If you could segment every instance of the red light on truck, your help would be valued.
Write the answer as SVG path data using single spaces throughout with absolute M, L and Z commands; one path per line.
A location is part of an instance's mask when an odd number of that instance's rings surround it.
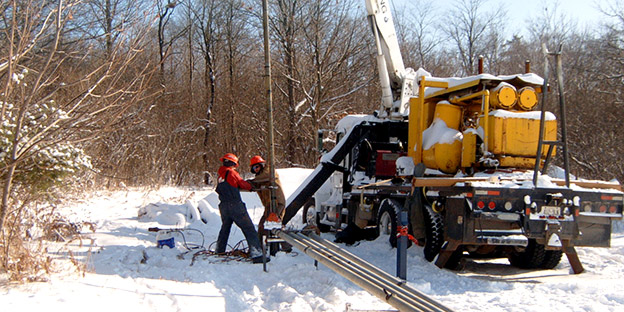
M 477 204 L 477 206 L 479 209 L 483 209 L 485 207 L 485 203 L 483 201 L 479 201 Z
M 496 204 L 493 202 L 489 202 L 488 207 L 489 209 L 494 210 L 496 208 Z
M 613 200 L 613 196 L 603 195 L 601 197 L 602 200 L 608 201 Z
M 616 206 L 610 206 L 609 209 L 609 213 L 616 213 L 617 211 L 617 210 Z
M 599 207 L 599 211 L 602 213 L 605 213 L 607 211 L 607 207 L 606 205 L 602 205 Z
M 500 195 L 500 191 L 489 191 L 488 190 L 487 195 L 494 196 L 498 196 Z

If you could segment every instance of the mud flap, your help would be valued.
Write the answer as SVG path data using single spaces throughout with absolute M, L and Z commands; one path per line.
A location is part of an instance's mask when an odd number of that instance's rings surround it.
M 460 242 L 452 240 L 447 242 L 440 252 L 436 261 L 434 264 L 440 268 L 444 268 L 451 257 L 458 248 L 460 246 Z
M 576 251 L 573 245 L 570 240 L 562 240 L 563 250 L 566 255 L 574 273 L 575 274 L 579 274 L 585 271 L 584 270 L 584 269 Z

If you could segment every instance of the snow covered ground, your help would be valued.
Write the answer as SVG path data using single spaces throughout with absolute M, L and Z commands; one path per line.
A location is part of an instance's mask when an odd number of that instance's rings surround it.
M 50 282 L 0 286 L 0 311 L 138 311 L 345 311 L 347 303 L 355 310 L 387 310 L 392 308 L 322 265 L 316 269 L 312 259 L 300 252 L 279 253 L 267 264 L 268 273 L 263 272 L 262 265 L 233 261 L 220 263 L 210 259 L 198 259 L 191 265 L 191 255 L 179 256 L 185 251 L 180 234 L 175 234 L 176 248 L 155 248 L 156 234 L 146 230 L 156 225 L 161 228 L 184 226 L 199 230 L 204 234 L 206 247 L 215 241 L 221 223 L 212 188 L 191 189 L 166 187 L 157 190 L 135 189 L 114 192 L 104 191 L 96 192 L 78 200 L 68 201 L 62 212 L 73 222 L 93 222 L 97 229 L 93 234 L 85 227 L 82 241 L 51 244 L 48 249 L 59 272 L 50 276 Z M 624 311 L 624 225 L 619 221 L 615 226 L 611 248 L 577 248 L 586 273 L 573 275 L 565 257 L 554 270 L 538 271 L 522 270 L 509 266 L 504 259 L 488 261 L 469 261 L 462 272 L 441 270 L 423 259 L 421 247 L 411 247 L 408 251 L 408 284 L 456 311 Z M 385 236 L 373 241 L 365 241 L 356 246 L 344 247 L 349 251 L 390 273 L 395 274 L 395 250 L 390 247 Z M 288 195 L 310 170 L 279 171 Z M 257 224 L 263 210 L 256 195 L 250 192 L 244 197 L 251 217 Z M 201 244 L 202 237 L 195 231 L 185 231 L 186 242 Z M 234 226 L 229 242 L 230 246 L 243 239 L 243 234 Z M 86 272 L 77 271 L 72 259 L 86 265 Z M 332 240 L 332 234 L 323 234 L 325 238 Z

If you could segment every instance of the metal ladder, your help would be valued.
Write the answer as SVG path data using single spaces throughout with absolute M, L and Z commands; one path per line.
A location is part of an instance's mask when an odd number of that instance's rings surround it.
M 540 123 L 539 140 L 537 152 L 533 180 L 534 187 L 537 187 L 538 178 L 540 173 L 540 167 L 543 145 L 549 146 L 546 158 L 541 172 L 546 171 L 551 160 L 553 151 L 556 146 L 561 146 L 564 160 L 565 180 L 566 187 L 570 188 L 569 167 L 569 157 L 567 141 L 567 132 L 565 103 L 563 85 L 562 60 L 561 62 L 562 44 L 560 44 L 556 52 L 549 52 L 545 44 L 541 44 L 544 56 L 544 82 L 542 88 L 542 97 Z M 551 141 L 544 140 L 545 124 L 545 105 L 548 93 L 549 65 L 548 56 L 554 56 L 556 65 L 555 70 L 555 74 L 557 78 L 560 112 L 560 121 L 561 137 L 559 140 Z

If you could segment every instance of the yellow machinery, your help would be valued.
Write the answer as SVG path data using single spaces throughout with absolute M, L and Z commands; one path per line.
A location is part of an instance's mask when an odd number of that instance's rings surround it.
M 410 100 L 408 155 L 414 159 L 414 163 L 424 163 L 427 168 L 434 169 L 453 175 L 459 170 L 468 171 L 480 167 L 493 167 L 534 168 L 539 139 L 540 113 L 532 110 L 537 104 L 541 87 L 537 84 L 513 77 L 505 81 L 489 75 L 480 75 L 454 85 L 448 81 L 422 76 L 419 80 L 419 94 Z M 546 116 L 544 141 L 555 141 L 557 137 L 557 120 L 549 112 Z M 544 149 L 541 156 L 547 156 Z

